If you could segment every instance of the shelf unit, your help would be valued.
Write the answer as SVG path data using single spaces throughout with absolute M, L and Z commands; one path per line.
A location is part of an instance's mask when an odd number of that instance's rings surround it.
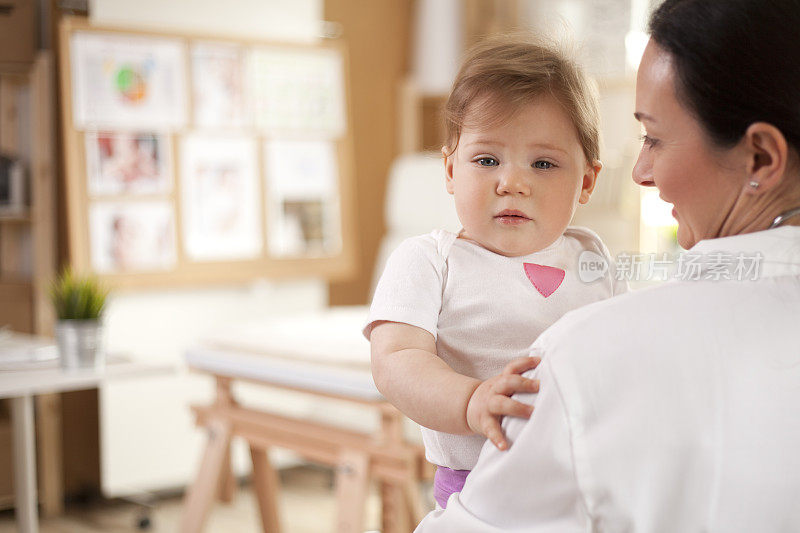
M 55 270 L 55 204 L 53 159 L 52 86 L 52 61 L 48 53 L 41 51 L 27 72 L 0 70 L 0 151 L 20 157 L 24 161 L 29 178 L 29 210 L 19 214 L 0 216 L 0 300 L 4 304 L 0 309 L 0 324 L 17 323 L 15 330 L 31 333 L 51 334 L 53 324 L 52 311 L 47 302 L 47 285 Z M 31 310 L 27 316 L 20 316 L 20 306 Z
M 46 293 L 56 270 L 56 201 L 55 197 L 53 84 L 54 78 L 53 61 L 49 51 L 39 51 L 32 63 L 0 64 L 0 152 L 18 157 L 23 161 L 28 179 L 28 208 L 21 213 L 0 215 L 0 326 L 15 331 L 49 336 L 53 333 L 54 315 Z M 62 510 L 60 417 L 59 413 L 60 395 L 43 395 L 36 398 L 38 439 L 39 445 L 40 499 L 45 515 L 57 514 Z M 11 435 L 7 406 L 0 402 L 0 509 L 13 506 L 11 450 Z

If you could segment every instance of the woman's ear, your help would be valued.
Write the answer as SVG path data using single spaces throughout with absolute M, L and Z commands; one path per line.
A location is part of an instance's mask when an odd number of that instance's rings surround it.
M 788 153 L 788 146 L 785 138 L 779 129 L 769 123 L 758 122 L 750 125 L 746 131 L 743 140 L 747 156 L 747 179 L 745 185 L 746 191 L 752 194 L 758 194 L 776 187 L 782 182 L 787 167 Z
M 453 174 L 453 158 L 455 152 L 451 153 L 447 146 L 443 146 L 442 149 L 443 158 L 445 170 L 446 182 L 446 189 L 448 193 L 452 195 L 454 193 Z
M 592 164 L 588 166 L 582 179 L 582 186 L 578 202 L 583 204 L 587 204 L 596 185 L 597 179 L 599 174 L 602 169 L 602 162 L 599 160 L 594 160 Z

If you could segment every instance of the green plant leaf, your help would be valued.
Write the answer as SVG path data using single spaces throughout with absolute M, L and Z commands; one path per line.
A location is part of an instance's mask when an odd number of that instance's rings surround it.
M 95 277 L 90 275 L 82 276 L 76 275 L 70 268 L 66 268 L 50 285 L 50 297 L 59 320 L 96 320 L 100 318 L 103 312 L 108 293 L 108 289 L 101 284 Z

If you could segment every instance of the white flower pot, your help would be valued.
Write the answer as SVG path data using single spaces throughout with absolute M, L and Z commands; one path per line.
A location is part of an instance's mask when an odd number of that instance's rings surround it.
M 55 330 L 56 341 L 60 357 L 61 367 L 68 370 L 89 368 L 100 369 L 105 365 L 105 353 L 103 347 L 103 328 L 100 320 L 60 320 L 56 323 Z

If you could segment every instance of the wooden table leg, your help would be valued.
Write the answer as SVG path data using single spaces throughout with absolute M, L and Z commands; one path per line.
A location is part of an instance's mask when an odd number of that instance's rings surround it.
M 230 503 L 233 499 L 236 489 L 236 480 L 232 469 L 230 447 L 228 447 L 223 462 L 218 491 L 218 496 L 219 500 L 225 503 Z M 216 405 L 224 407 L 235 406 L 236 402 L 232 392 L 232 379 L 221 376 L 216 376 Z
M 61 419 L 61 397 L 60 393 L 36 395 L 36 422 L 38 434 L 37 440 L 39 464 L 39 493 L 41 504 L 41 509 L 43 517 L 50 517 L 62 515 L 64 508 L 63 485 L 62 436 Z
M 420 481 L 416 475 L 414 457 L 408 457 L 408 477 L 403 483 L 395 483 L 381 482 L 381 491 L 383 533 L 407 533 L 413 531 L 425 514 L 423 509 L 421 493 L 419 485 Z
M 236 479 L 233 472 L 231 458 L 230 445 L 223 459 L 218 490 L 218 500 L 224 503 L 230 503 L 233 499 L 236 489 Z
M 264 448 L 258 448 L 251 445 L 250 450 L 253 466 L 253 485 L 259 507 L 263 531 L 267 533 L 280 533 L 280 518 L 278 501 L 279 487 L 279 481 L 278 476 L 269 459 L 268 450 Z
M 369 457 L 365 453 L 349 450 L 344 450 L 341 455 L 336 470 L 336 482 L 337 504 L 339 515 L 336 533 L 363 533 L 364 514 L 369 485 Z
M 382 533 L 408 533 L 414 529 L 409 522 L 408 506 L 406 504 L 403 487 L 393 483 L 381 482 L 380 486 L 382 515 Z
M 381 420 L 380 430 L 377 436 L 379 440 L 387 445 L 393 445 L 402 446 L 406 443 L 403 435 L 404 415 L 398 410 L 390 404 L 386 403 L 380 406 Z
M 199 533 L 202 529 L 204 522 L 217 490 L 225 456 L 230 447 L 231 435 L 231 428 L 229 423 L 221 420 L 211 420 L 207 426 L 208 434 L 208 440 L 197 477 L 190 487 L 184 500 L 183 512 L 180 531 L 184 533 Z
M 33 399 L 32 395 L 11 398 L 13 433 L 14 469 L 16 517 L 18 529 L 21 533 L 38 533 L 37 498 L 36 461 L 35 454 L 36 446 L 35 441 Z
M 412 531 L 424 516 L 419 488 L 419 480 L 416 455 L 413 450 L 409 450 L 403 434 L 403 426 L 405 418 L 398 410 L 389 404 L 383 404 L 381 408 L 381 428 L 378 437 L 384 445 L 407 451 L 406 466 L 407 480 L 400 484 L 382 482 L 381 488 L 383 533 L 390 533 L 400 532 L 405 533 Z
M 409 522 L 412 527 L 412 531 L 422 520 L 426 513 L 423 507 L 422 500 L 422 495 L 420 489 L 420 479 L 414 477 L 407 480 L 402 487 L 404 496 L 405 508 Z

